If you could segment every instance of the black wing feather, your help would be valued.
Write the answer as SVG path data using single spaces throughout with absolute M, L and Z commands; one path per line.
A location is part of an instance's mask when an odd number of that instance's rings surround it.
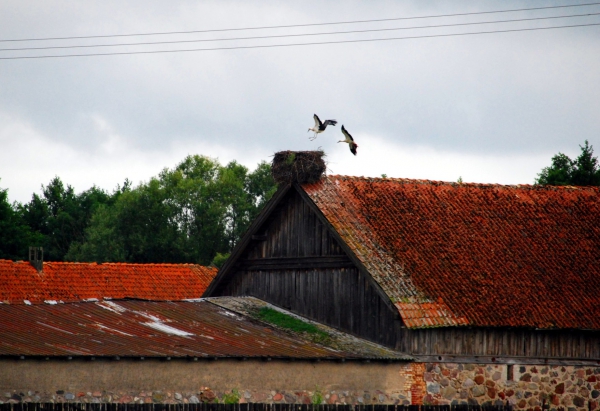
M 349 138 L 350 140 L 354 141 L 353 137 L 349 134 L 343 125 L 342 124 L 342 129 L 341 129 L 343 134 Z
M 321 128 L 323 124 L 319 118 L 315 113 L 313 117 L 315 121 L 315 125 L 319 127 L 320 128 Z

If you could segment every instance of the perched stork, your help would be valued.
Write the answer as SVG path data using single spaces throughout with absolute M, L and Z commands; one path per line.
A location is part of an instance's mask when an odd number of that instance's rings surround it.
M 308 131 L 312 131 L 315 133 L 313 137 L 310 138 L 310 140 L 313 140 L 317 138 L 317 134 L 323 132 L 329 124 L 330 125 L 334 126 L 338 123 L 337 122 L 336 120 L 327 120 L 323 123 L 315 113 L 313 117 L 314 118 L 315 124 L 313 128 L 309 128 Z
M 341 142 L 350 144 L 349 145 L 350 151 L 355 155 L 357 154 L 357 150 L 358 146 L 354 141 L 353 137 L 349 134 L 343 125 L 342 124 L 341 130 L 345 137 L 345 139 L 343 140 L 339 140 L 338 143 Z

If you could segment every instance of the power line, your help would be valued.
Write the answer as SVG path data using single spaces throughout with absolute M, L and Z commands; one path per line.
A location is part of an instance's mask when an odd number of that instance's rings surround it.
M 37 50 L 60 49 L 87 48 L 125 46 L 153 45 L 164 44 L 173 44 L 222 41 L 247 40 L 299 37 L 346 34 L 376 32 L 437 28 L 489 24 L 530 21 L 592 16 L 600 15 L 600 13 L 591 13 L 568 15 L 515 19 L 463 23 L 443 24 L 439 25 L 417 26 L 393 28 L 373 29 L 313 33 L 299 34 L 292 34 L 242 37 L 210 39 L 187 40 L 148 42 L 109 44 L 83 45 L 58 46 L 38 47 L 8 48 L 0 48 L 0 51 L 16 51 Z
M 334 22 L 285 25 L 266 26 L 202 30 L 161 32 L 121 34 L 82 36 L 58 37 L 35 38 L 15 39 L 6 39 L 0 40 L 0 42 L 44 41 L 53 40 L 87 39 L 96 38 L 125 37 L 140 36 L 165 35 L 203 33 L 233 31 L 288 28 L 318 26 L 366 23 L 392 21 L 420 19 L 450 17 L 502 13 L 540 10 L 589 6 L 600 5 L 600 2 L 584 3 L 580 4 L 538 7 L 477 12 L 421 16 L 391 18 Z
M 273 45 L 240 46 L 209 48 L 170 50 L 144 51 L 84 54 L 56 55 L 29 56 L 11 57 L 0 57 L 0 60 L 7 60 L 30 59 L 82 57 L 120 55 L 151 54 L 205 51 L 230 50 L 245 49 L 270 48 L 321 45 L 351 43 L 372 42 L 396 40 L 404 40 L 426 38 L 448 37 L 474 35 L 500 33 L 519 32 L 545 30 L 594 26 L 600 26 L 600 23 L 591 23 L 587 24 L 583 24 L 534 28 L 509 29 L 505 30 L 487 31 L 462 33 L 442 34 L 388 38 L 370 39 L 348 40 L 318 42 L 304 43 L 277 44 Z

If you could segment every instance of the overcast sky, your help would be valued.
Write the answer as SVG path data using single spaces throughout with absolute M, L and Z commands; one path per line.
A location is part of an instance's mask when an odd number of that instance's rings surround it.
M 223 165 L 233 159 L 253 169 L 260 160 L 268 160 L 279 150 L 326 150 L 330 173 L 456 181 L 510 184 L 532 184 L 537 174 L 559 150 L 575 158 L 586 138 L 600 154 L 600 25 L 561 29 L 322 45 L 67 58 L 0 60 L 0 188 L 7 189 L 10 201 L 26 202 L 56 175 L 79 192 L 96 185 L 110 191 L 127 178 L 136 183 L 147 180 L 166 167 L 172 168 L 189 153 L 216 157 Z M 365 1 L 202 1 L 49 1 L 5 0 L 0 3 L 0 40 L 203 30 L 334 22 L 438 15 L 586 3 L 592 1 Z M 600 13 L 600 5 L 543 10 L 353 24 L 171 35 L 0 43 L 0 48 L 12 48 L 212 39 L 406 27 Z M 600 23 L 600 15 L 496 24 L 316 36 L 117 47 L 0 51 L 2 57 L 126 52 L 248 46 L 419 36 L 595 23 Z M 312 114 L 340 121 L 310 142 L 307 129 L 313 126 Z M 359 146 L 356 158 L 341 142 L 341 123 L 353 135 Z

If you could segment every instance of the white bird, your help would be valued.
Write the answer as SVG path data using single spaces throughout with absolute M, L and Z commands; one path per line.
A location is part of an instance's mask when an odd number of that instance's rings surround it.
M 345 139 L 343 140 L 339 140 L 338 143 L 341 142 L 350 144 L 349 145 L 350 150 L 355 156 L 357 153 L 356 148 L 357 150 L 358 146 L 354 141 L 353 137 L 348 133 L 344 126 L 345 125 L 342 125 L 341 130 L 345 137 Z
M 310 140 L 313 140 L 317 138 L 317 134 L 323 132 L 330 123 L 333 127 L 337 124 L 337 120 L 327 120 L 323 123 L 315 113 L 313 117 L 315 121 L 315 124 L 313 128 L 309 128 L 308 131 L 312 131 L 315 133 L 313 137 L 310 138 Z

